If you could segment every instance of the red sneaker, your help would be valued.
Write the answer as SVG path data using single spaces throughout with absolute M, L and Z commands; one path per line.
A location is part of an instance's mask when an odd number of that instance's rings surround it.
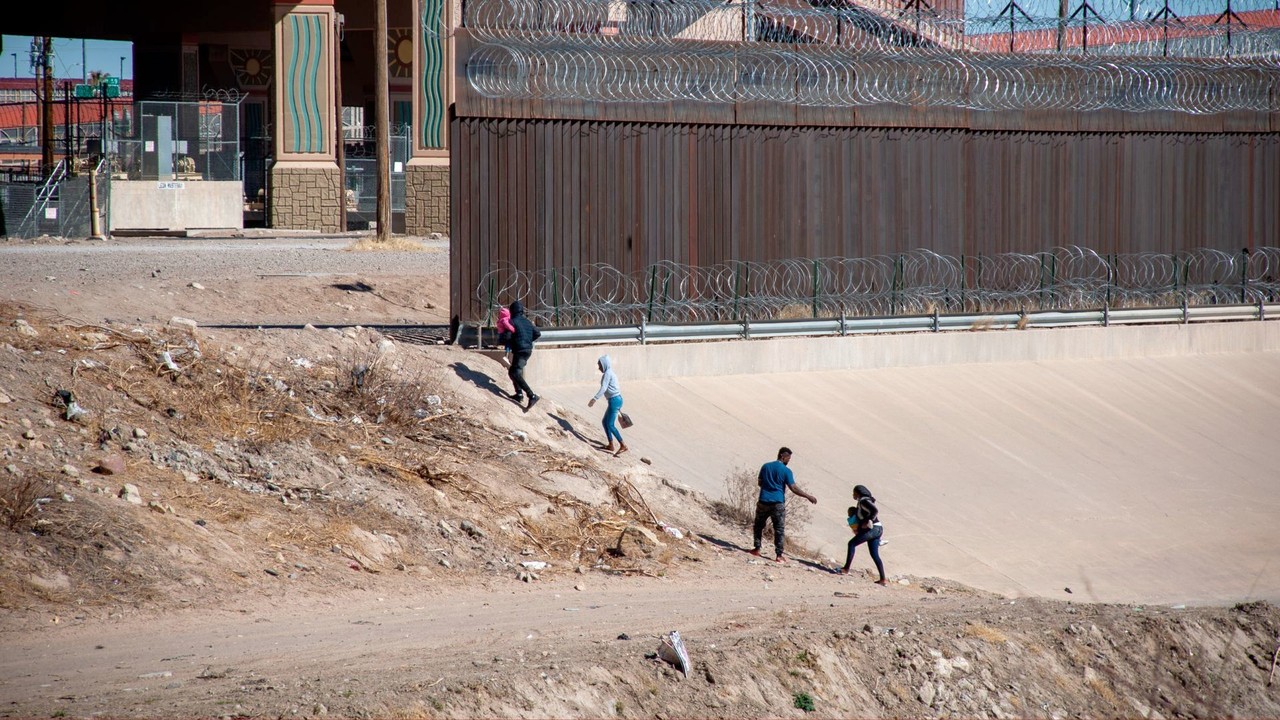
M 775 563 L 784 564 L 788 562 L 786 557 L 782 555 L 778 555 L 774 561 Z
M 757 557 L 761 557 L 761 553 L 759 549 L 757 548 L 756 548 L 749 551 L 749 554 L 754 556 Z

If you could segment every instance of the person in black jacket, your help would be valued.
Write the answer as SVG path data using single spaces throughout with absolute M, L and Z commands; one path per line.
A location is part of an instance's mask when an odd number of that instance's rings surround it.
M 514 300 L 509 307 L 511 314 L 510 321 L 515 330 L 500 334 L 500 341 L 511 350 L 511 364 L 508 370 L 508 374 L 514 386 L 513 400 L 518 403 L 524 403 L 525 395 L 529 395 L 526 413 L 540 398 L 531 389 L 524 378 L 523 371 L 532 353 L 534 344 L 542 334 L 525 315 L 523 303 Z
M 861 544 L 866 543 L 879 575 L 876 584 L 887 585 L 884 567 L 879 554 L 883 528 L 878 519 L 878 509 L 870 490 L 865 485 L 856 485 L 853 491 L 853 496 L 857 504 L 848 509 L 848 524 L 854 536 L 848 542 L 845 565 L 838 572 L 842 574 L 849 574 L 856 547 Z

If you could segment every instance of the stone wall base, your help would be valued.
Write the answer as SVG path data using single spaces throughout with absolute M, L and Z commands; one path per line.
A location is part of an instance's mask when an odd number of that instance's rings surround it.
M 426 165 L 411 163 L 406 167 L 405 224 L 406 235 L 422 236 L 437 232 L 447 236 L 450 231 L 450 169 L 448 165 Z
M 271 170 L 270 222 L 274 229 L 306 229 L 329 233 L 337 233 L 341 231 L 344 208 L 342 176 L 336 163 L 325 163 L 281 162 L 274 165 Z

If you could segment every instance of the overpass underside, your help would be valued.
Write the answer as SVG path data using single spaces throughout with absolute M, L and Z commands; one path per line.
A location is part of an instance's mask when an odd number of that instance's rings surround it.
M 590 290 L 574 279 L 607 274 L 660 285 L 666 267 L 688 272 L 715 266 L 826 258 L 870 258 L 926 250 L 961 259 L 1077 246 L 1102 255 L 1255 249 L 1280 240 L 1280 87 L 1275 30 L 1251 16 L 1251 31 L 1224 39 L 1221 26 L 1190 20 L 1171 31 L 1157 17 L 1084 26 L 1076 19 L 1029 17 L 1024 30 L 978 33 L 972 11 L 944 7 L 922 17 L 912 3 L 605 3 L 565 0 L 550 14 L 535 2 L 471 0 L 453 40 L 456 54 L 452 161 L 453 314 L 459 322 L 485 322 L 494 305 L 521 298 L 542 320 L 565 322 L 555 308 Z
M 237 177 L 243 180 L 246 204 L 264 201 L 267 225 L 281 229 L 340 230 L 355 198 L 367 195 L 363 187 L 353 187 L 352 172 L 343 173 L 344 156 L 372 157 L 376 138 L 370 126 L 374 125 L 375 65 L 386 62 L 391 105 L 390 120 L 397 142 L 391 144 L 394 203 L 403 203 L 405 231 L 419 235 L 448 231 L 448 150 L 445 123 L 451 101 L 448 29 L 457 23 L 459 1 L 436 0 L 388 0 L 388 46 L 375 39 L 374 3 L 363 0 L 235 0 L 179 6 L 159 0 L 122 0 L 107 7 L 84 0 L 58 0 L 56 13 L 17 7 L 5 10 L 6 33 L 127 40 L 133 43 L 136 100 L 192 101 L 233 99 L 238 137 L 201 137 L 238 146 L 242 157 Z M 193 155 L 197 171 L 202 166 L 198 151 L 175 146 L 172 153 Z

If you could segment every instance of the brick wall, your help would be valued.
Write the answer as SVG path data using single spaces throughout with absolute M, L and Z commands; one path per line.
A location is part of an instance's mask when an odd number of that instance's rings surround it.
M 318 164 L 313 167 L 299 166 L 273 167 L 271 171 L 271 227 L 281 229 L 310 229 L 328 233 L 340 233 L 343 208 L 342 195 L 342 179 L 337 165 Z
M 438 232 L 448 236 L 450 229 L 450 206 L 449 167 L 442 165 L 418 165 L 410 164 L 406 169 L 405 227 L 407 235 L 427 235 L 433 232 Z

